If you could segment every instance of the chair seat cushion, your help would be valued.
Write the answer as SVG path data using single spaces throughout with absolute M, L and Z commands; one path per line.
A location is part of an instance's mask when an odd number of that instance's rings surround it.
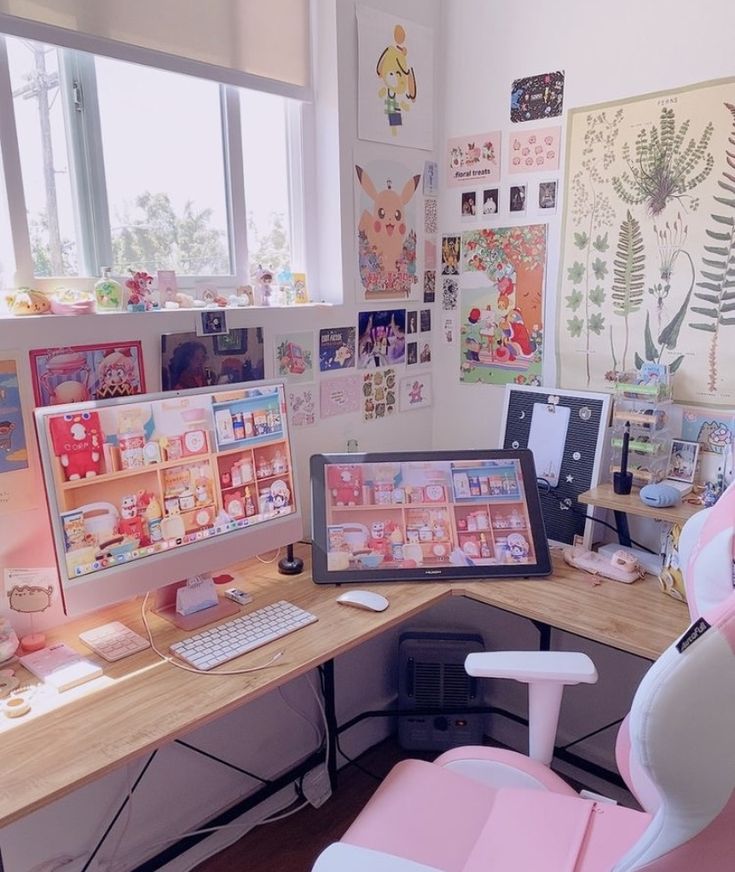
M 542 869 L 546 872 L 607 872 L 644 830 L 650 819 L 648 815 L 617 806 L 544 791 L 509 788 L 495 789 L 434 764 L 421 761 L 404 761 L 395 767 L 345 835 L 343 841 L 408 859 L 449 872 L 527 872 L 532 869 Z

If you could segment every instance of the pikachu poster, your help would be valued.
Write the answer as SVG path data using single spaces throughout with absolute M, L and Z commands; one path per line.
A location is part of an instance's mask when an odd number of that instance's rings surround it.
M 420 224 L 422 213 L 421 183 L 423 166 L 421 161 L 404 162 L 396 160 L 394 151 L 381 146 L 366 148 L 356 148 L 354 158 L 355 216 L 359 279 L 365 301 L 406 300 L 418 295 L 421 270 L 418 258 L 423 250 L 419 245 Z M 379 159 L 384 152 L 388 156 Z
M 434 62 L 432 29 L 400 18 L 394 15 L 359 5 L 357 11 L 358 35 L 358 137 L 362 139 L 428 150 L 433 149 Z

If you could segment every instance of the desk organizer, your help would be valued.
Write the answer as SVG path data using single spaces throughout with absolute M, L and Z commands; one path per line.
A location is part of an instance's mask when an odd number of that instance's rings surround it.
M 666 373 L 666 380 L 642 383 L 635 380 L 641 376 L 638 372 L 621 374 L 615 386 L 613 418 L 612 423 L 610 475 L 621 470 L 621 458 L 625 425 L 630 423 L 630 434 L 627 470 L 633 474 L 633 484 L 639 487 L 666 479 L 672 436 L 670 428 L 672 400 L 671 376 Z

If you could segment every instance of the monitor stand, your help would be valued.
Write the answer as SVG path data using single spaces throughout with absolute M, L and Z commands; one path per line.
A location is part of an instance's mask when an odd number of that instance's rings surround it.
M 185 580 L 162 587 L 156 591 L 153 611 L 177 627 L 187 631 L 195 630 L 226 617 L 232 616 L 240 612 L 240 606 L 235 602 L 218 597 L 218 604 L 187 615 L 179 614 L 176 609 L 176 596 L 177 590 L 189 582 Z

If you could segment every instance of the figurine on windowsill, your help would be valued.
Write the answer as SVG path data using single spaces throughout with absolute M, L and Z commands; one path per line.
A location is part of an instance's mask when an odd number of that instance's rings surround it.
M 127 306 L 128 311 L 145 311 L 154 308 L 153 301 L 151 295 L 151 286 L 153 282 L 153 277 L 144 271 L 136 271 L 130 270 L 131 278 L 126 280 L 125 285 L 129 292 Z
M 272 271 L 259 267 L 256 275 L 257 279 L 256 294 L 256 299 L 259 304 L 267 307 L 271 306 L 271 301 L 273 289 L 273 275 Z

